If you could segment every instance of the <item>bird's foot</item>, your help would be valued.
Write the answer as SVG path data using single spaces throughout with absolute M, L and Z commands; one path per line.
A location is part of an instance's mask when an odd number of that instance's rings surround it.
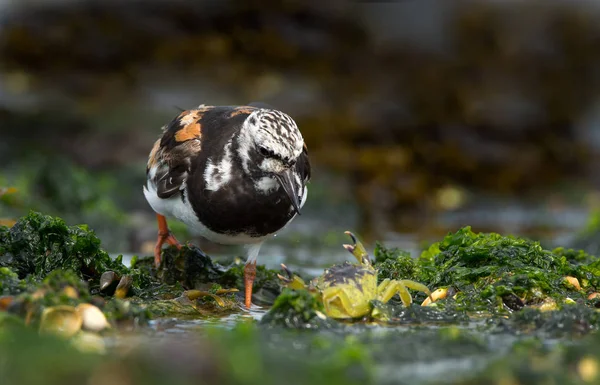
M 165 234 L 164 232 L 163 234 L 159 233 L 156 245 L 154 251 L 154 258 L 155 266 L 158 267 L 161 261 L 161 255 L 162 247 L 164 243 L 174 246 L 181 250 L 182 246 L 179 242 L 170 231 Z
M 175 246 L 179 249 L 181 249 L 181 245 L 174 236 L 170 233 L 164 235 L 159 235 L 154 251 L 154 262 L 156 267 L 160 266 L 161 261 L 161 257 L 162 247 L 164 243 Z
M 251 301 L 252 297 L 252 293 L 253 283 L 256 277 L 256 261 L 252 262 L 248 262 L 245 266 L 244 271 L 245 295 L 245 305 L 247 309 L 250 309 L 252 304 Z
M 158 267 L 161 261 L 161 255 L 162 247 L 164 243 L 168 243 L 169 245 L 176 246 L 179 250 L 182 247 L 178 240 L 174 236 L 171 232 L 168 227 L 167 222 L 165 217 L 157 213 L 158 231 L 158 237 L 156 245 L 154 251 L 154 258 L 155 266 Z

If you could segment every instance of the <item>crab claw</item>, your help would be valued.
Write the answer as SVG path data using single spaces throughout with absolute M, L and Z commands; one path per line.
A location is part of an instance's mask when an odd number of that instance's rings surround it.
M 287 275 L 289 280 L 293 278 L 293 273 L 288 269 L 286 265 L 282 263 L 281 266 L 281 267 Z M 278 275 L 279 277 L 279 274 Z
M 366 263 L 370 263 L 370 259 L 368 254 L 363 244 L 357 238 L 353 233 L 349 231 L 345 231 L 344 233 L 350 236 L 353 242 L 353 245 L 345 244 L 343 246 L 344 248 L 354 255 L 358 262 L 363 264 Z
M 282 281 L 283 286 L 287 287 L 294 290 L 302 289 L 306 289 L 306 285 L 304 281 L 299 277 L 295 275 L 283 264 L 281 264 L 282 269 L 283 269 L 287 276 L 287 277 L 277 274 L 278 278 Z

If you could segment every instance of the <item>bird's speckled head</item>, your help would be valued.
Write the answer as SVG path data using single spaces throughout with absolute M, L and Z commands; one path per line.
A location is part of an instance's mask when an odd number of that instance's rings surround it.
M 296 124 L 292 118 L 283 112 L 269 109 L 258 109 L 250 114 L 243 123 L 243 131 L 246 135 L 243 139 L 244 145 L 240 147 L 242 160 L 254 160 L 255 165 L 262 171 L 266 173 L 280 173 L 293 166 L 303 150 L 304 140 Z
M 302 197 L 306 195 L 305 182 L 297 171 L 295 166 L 304 149 L 304 140 L 295 122 L 286 114 L 276 110 L 268 109 L 259 109 L 250 113 L 243 123 L 238 138 L 238 155 L 241 160 L 243 171 L 254 180 L 254 188 L 260 194 L 268 194 L 282 188 L 290 200 L 291 206 L 298 215 L 303 202 Z

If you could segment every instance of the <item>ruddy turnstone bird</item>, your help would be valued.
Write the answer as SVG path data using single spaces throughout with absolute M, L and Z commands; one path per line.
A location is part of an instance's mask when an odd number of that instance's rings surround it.
M 256 261 L 262 243 L 281 229 L 299 214 L 307 198 L 307 183 L 310 179 L 311 169 L 304 140 L 294 120 L 286 114 L 261 104 L 251 104 L 247 106 L 200 106 L 196 109 L 183 111 L 163 128 L 162 136 L 155 143 L 150 153 L 147 168 L 147 179 L 143 190 L 148 203 L 157 214 L 158 228 L 158 239 L 154 250 L 155 264 L 161 264 L 161 247 L 165 243 L 181 247 L 168 228 L 165 217 L 172 217 L 182 222 L 205 238 L 216 243 L 246 245 L 247 261 L 244 270 L 245 304 L 248 309 L 251 305 L 252 288 L 256 273 Z

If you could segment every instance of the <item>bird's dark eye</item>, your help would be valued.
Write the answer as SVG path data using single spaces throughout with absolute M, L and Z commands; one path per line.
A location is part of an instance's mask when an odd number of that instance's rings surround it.
M 259 147 L 259 152 L 262 156 L 267 157 L 273 157 L 274 155 L 274 153 L 270 150 L 264 147 Z

